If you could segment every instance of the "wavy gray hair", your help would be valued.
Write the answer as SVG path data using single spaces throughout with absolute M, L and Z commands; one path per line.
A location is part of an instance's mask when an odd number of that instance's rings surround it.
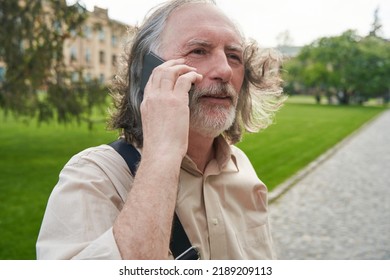
M 214 0 L 175 0 L 163 4 L 155 9 L 139 28 L 137 27 L 133 30 L 129 37 L 131 41 L 127 44 L 127 48 L 123 61 L 123 69 L 116 77 L 111 88 L 116 110 L 112 113 L 109 125 L 110 129 L 120 129 L 127 142 L 136 144 L 139 148 L 143 145 L 143 137 L 140 107 L 143 97 L 140 88 L 143 58 L 145 54 L 151 51 L 159 53 L 161 38 L 166 22 L 171 13 L 183 5 L 195 3 L 206 3 L 216 5 Z M 280 56 L 273 51 L 260 49 L 255 41 L 245 42 L 244 61 L 245 72 L 244 81 L 239 96 L 236 112 L 236 117 L 231 127 L 222 133 L 226 140 L 232 144 L 239 142 L 242 137 L 243 130 L 250 132 L 257 132 L 271 124 L 275 113 L 283 103 L 285 99 L 281 86 L 281 81 L 279 73 L 281 62 Z

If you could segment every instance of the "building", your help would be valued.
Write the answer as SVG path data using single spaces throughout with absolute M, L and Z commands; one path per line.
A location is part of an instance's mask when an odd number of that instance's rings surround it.
M 108 18 L 108 9 L 103 9 L 95 6 L 93 12 L 87 11 L 88 16 L 83 24 L 81 35 L 74 31 L 69 38 L 65 40 L 63 48 L 64 50 L 64 64 L 71 74 L 71 80 L 74 82 L 83 79 L 88 82 L 93 79 L 97 79 L 103 84 L 107 84 L 116 73 L 118 68 L 117 65 L 124 48 L 124 43 L 132 27 L 118 21 Z M 0 60 L 0 84 L 5 80 L 6 64 Z
M 82 27 L 83 36 L 79 36 L 76 32 L 72 32 L 71 37 L 64 42 L 64 62 L 67 68 L 71 73 L 71 80 L 76 81 L 83 79 L 87 81 L 94 79 L 98 79 L 103 84 L 108 83 L 112 77 L 116 74 L 118 62 L 123 50 L 124 42 L 128 36 L 128 32 L 131 27 L 123 23 L 113 20 L 108 17 L 108 10 L 100 8 L 95 6 L 92 12 L 88 12 L 88 16 Z

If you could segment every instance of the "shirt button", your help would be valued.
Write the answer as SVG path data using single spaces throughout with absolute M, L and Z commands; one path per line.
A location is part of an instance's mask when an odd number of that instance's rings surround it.
M 215 217 L 212 221 L 213 225 L 218 225 L 218 219 L 216 218 Z

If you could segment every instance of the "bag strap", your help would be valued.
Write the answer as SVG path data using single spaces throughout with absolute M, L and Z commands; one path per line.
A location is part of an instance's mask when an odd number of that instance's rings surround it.
M 170 249 L 174 257 L 177 258 L 183 254 L 187 250 L 192 247 L 190 242 L 178 217 L 176 213 L 174 213 L 172 236 L 170 244 Z M 109 144 L 108 144 L 118 152 L 123 158 L 127 164 L 133 176 L 135 176 L 137 169 L 139 161 L 140 163 L 141 155 L 134 146 L 128 143 L 122 138 L 121 138 Z M 191 253 L 190 259 L 198 259 L 198 255 L 196 250 L 196 254 Z M 187 255 L 180 259 L 188 259 Z
M 113 148 L 120 154 L 127 164 L 133 176 L 135 176 L 137 170 L 138 164 L 139 163 L 141 159 L 141 155 L 140 154 L 134 146 L 129 144 L 122 138 L 119 139 L 109 144 L 112 148 Z

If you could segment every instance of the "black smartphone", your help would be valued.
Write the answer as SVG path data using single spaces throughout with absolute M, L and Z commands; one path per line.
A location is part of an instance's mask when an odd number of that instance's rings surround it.
M 194 246 L 192 246 L 186 250 L 175 259 L 176 260 L 200 260 L 200 255 L 198 249 Z
M 145 54 L 143 60 L 143 66 L 141 78 L 141 87 L 140 87 L 142 94 L 143 94 L 145 87 L 154 68 L 160 65 L 165 62 L 164 60 L 152 52 L 148 52 L 150 53 Z

